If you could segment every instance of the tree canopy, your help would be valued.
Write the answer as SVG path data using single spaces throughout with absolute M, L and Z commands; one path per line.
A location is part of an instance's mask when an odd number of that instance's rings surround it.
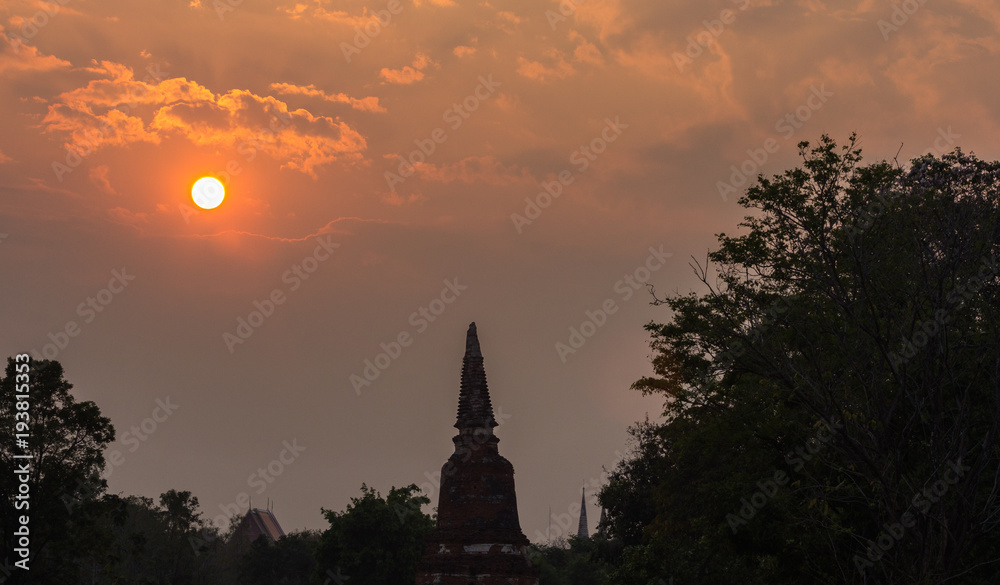
M 653 301 L 672 310 L 667 324 L 649 323 L 655 375 L 636 381 L 635 390 L 665 397 L 664 422 L 635 426 L 636 453 L 616 470 L 600 499 L 608 509 L 610 534 L 627 544 L 617 582 L 639 584 L 670 576 L 702 583 L 986 583 L 999 570 L 1000 472 L 1000 266 L 1000 162 L 985 162 L 958 150 L 939 158 L 929 155 L 913 160 L 907 169 L 885 161 L 864 166 L 855 136 L 841 147 L 825 135 L 814 148 L 800 142 L 801 166 L 770 178 L 760 177 L 739 201 L 752 212 L 741 225 L 742 235 L 718 234 L 718 248 L 691 265 L 705 289 Z
M 434 527 L 434 519 L 421 511 L 422 505 L 431 503 L 426 496 L 420 495 L 419 488 L 413 484 L 399 488 L 393 487 L 384 499 L 378 491 L 363 484 L 361 497 L 353 498 L 343 513 L 324 509 L 323 514 L 331 526 L 322 534 L 317 555 L 321 580 L 328 579 L 328 583 L 334 583 L 346 576 L 355 582 L 376 585 L 407 585 L 414 582 L 416 566 L 423 552 L 424 538 Z
M 103 450 L 115 437 L 114 427 L 93 401 L 77 402 L 70 392 L 72 385 L 66 380 L 60 362 L 45 360 L 31 361 L 27 372 L 19 370 L 14 358 L 8 358 L 4 374 L 0 383 L 0 451 L 0 466 L 5 472 L 0 475 L 0 540 L 3 547 L 2 554 L 13 567 L 14 560 L 8 557 L 17 548 L 15 532 L 22 514 L 30 517 L 30 549 L 33 556 L 29 564 L 32 583 L 62 583 L 72 580 L 82 559 L 96 543 L 91 537 L 94 507 L 107 485 L 101 475 L 105 467 Z M 28 491 L 27 505 L 14 506 L 20 480 L 12 471 L 24 461 L 30 461 L 30 474 L 26 475 Z M 16 449 L 16 416 L 18 412 L 28 412 L 27 450 Z M 28 410 L 18 411 L 15 399 L 16 389 L 27 378 Z M 14 569 L 14 580 L 24 578 L 27 571 Z M 14 459 L 17 454 L 31 455 L 30 459 Z

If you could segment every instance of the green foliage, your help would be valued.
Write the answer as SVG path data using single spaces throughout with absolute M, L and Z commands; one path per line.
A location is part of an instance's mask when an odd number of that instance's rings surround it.
M 421 506 L 430 503 L 429 499 L 419 494 L 419 488 L 414 484 L 401 488 L 393 487 L 384 499 L 377 491 L 362 484 L 362 497 L 353 498 L 344 513 L 324 509 L 323 514 L 331 526 L 322 535 L 317 557 L 321 581 L 329 579 L 333 584 L 342 576 L 348 577 L 354 582 L 375 585 L 410 585 L 414 582 L 416 565 L 423 553 L 424 537 L 435 527 L 432 518 L 421 511 Z
M 843 148 L 824 136 L 814 149 L 800 143 L 803 165 L 780 176 L 760 179 L 739 202 L 756 213 L 743 222 L 743 236 L 719 235 L 719 248 L 694 268 L 707 291 L 662 300 L 673 312 L 668 324 L 651 324 L 654 375 L 637 381 L 634 389 L 665 397 L 665 422 L 634 427 L 635 453 L 617 469 L 600 499 L 609 512 L 609 532 L 627 546 L 613 581 L 639 585 L 669 574 L 685 583 L 978 583 L 992 572 L 997 553 L 1000 486 L 992 481 L 1000 469 L 1000 285 L 1000 163 L 987 163 L 958 151 L 942 157 L 923 156 L 905 170 L 884 162 L 863 166 L 854 138 Z M 922 490 L 934 485 L 945 492 L 928 499 Z

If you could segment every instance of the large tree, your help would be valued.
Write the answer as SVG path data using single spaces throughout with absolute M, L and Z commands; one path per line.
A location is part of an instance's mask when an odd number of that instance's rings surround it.
M 0 380 L 0 496 L 0 554 L 13 566 L 15 542 L 20 516 L 27 515 L 29 520 L 31 558 L 28 571 L 13 569 L 9 583 L 28 582 L 39 584 L 75 582 L 81 560 L 97 542 L 91 538 L 95 520 L 95 508 L 106 484 L 101 476 L 105 464 L 103 450 L 115 437 L 112 425 L 93 401 L 77 402 L 70 392 L 72 385 L 64 379 L 62 365 L 54 360 L 30 361 L 29 368 L 18 368 L 23 362 L 9 357 L 4 375 Z M 21 488 L 23 476 L 28 499 L 15 507 L 15 502 Z M 16 434 L 27 433 L 26 448 L 18 447 Z M 22 476 L 12 472 L 23 465 L 26 460 L 31 470 Z M 15 400 L 16 395 L 23 393 L 25 380 L 27 385 L 27 400 Z M 16 427 L 27 412 L 27 429 Z M 26 453 L 31 459 L 15 458 Z
M 741 236 L 719 235 L 719 247 L 693 266 L 705 289 L 660 300 L 673 311 L 668 324 L 650 324 L 655 375 L 636 382 L 636 390 L 665 396 L 665 422 L 635 429 L 640 449 L 614 475 L 601 500 L 609 509 L 611 533 L 628 541 L 618 581 L 640 583 L 664 574 L 709 583 L 987 583 L 1000 569 L 1000 464 L 1000 162 L 984 162 L 959 150 L 939 158 L 929 155 L 913 160 L 907 169 L 886 161 L 864 166 L 854 137 L 843 147 L 824 136 L 814 149 L 801 142 L 802 165 L 779 176 L 760 178 L 739 201 L 754 213 L 743 222 Z
M 419 489 L 413 484 L 400 488 L 393 487 L 385 498 L 374 489 L 363 484 L 361 497 L 353 498 L 343 513 L 324 509 L 323 513 L 330 525 L 322 534 L 317 554 L 319 580 L 328 585 L 342 585 L 349 577 L 352 583 L 363 583 L 373 585 L 411 585 L 415 578 L 416 565 L 423 552 L 424 538 L 434 527 L 434 520 L 420 509 L 430 502 L 428 498 L 419 494 Z

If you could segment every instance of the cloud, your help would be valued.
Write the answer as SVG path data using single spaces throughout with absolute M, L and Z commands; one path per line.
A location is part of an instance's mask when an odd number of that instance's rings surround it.
M 600 50 L 596 45 L 588 41 L 581 35 L 575 31 L 570 34 L 570 39 L 577 41 L 579 43 L 574 50 L 573 56 L 576 61 L 595 65 L 601 65 L 605 62 Z
M 88 152 L 109 146 L 121 146 L 138 142 L 160 143 L 165 136 L 179 135 L 199 146 L 243 149 L 247 155 L 265 153 L 281 163 L 281 168 L 297 170 L 316 178 L 315 168 L 338 160 L 359 158 L 367 146 L 364 138 L 344 122 L 323 116 L 315 116 L 305 109 L 290 110 L 285 103 L 273 97 L 262 97 L 245 90 L 236 89 L 217 95 L 195 82 L 182 78 L 136 81 L 131 69 L 117 63 L 103 62 L 98 66 L 86 70 L 104 77 L 88 82 L 85 86 L 59 94 L 41 123 L 46 131 L 68 134 L 66 146 L 76 151 Z M 378 105 L 367 98 L 350 105 L 373 108 Z
M 482 156 L 480 157 L 468 157 L 454 163 L 436 165 L 429 163 L 419 163 L 414 166 L 417 176 L 426 181 L 449 183 L 457 181 L 469 184 L 480 183 L 502 186 L 516 184 L 529 184 L 535 181 L 527 169 L 517 167 L 516 165 L 506 166 L 493 156 Z
M 8 156 L 1 151 L 0 152 L 0 164 L 11 162 L 13 159 Z
M 421 80 L 424 78 L 423 70 L 429 65 L 433 63 L 426 54 L 418 53 L 411 66 L 404 66 L 402 69 L 396 70 L 385 68 L 381 69 L 380 75 L 387 83 L 402 84 L 411 84 Z
M 89 172 L 89 178 L 93 184 L 106 194 L 118 194 L 111 184 L 108 177 L 109 171 L 109 167 L 106 165 L 101 165 L 90 168 Z
M 337 103 L 343 103 L 350 104 L 352 108 L 363 111 L 374 112 L 387 112 L 385 108 L 379 105 L 379 98 L 371 96 L 359 99 L 350 97 L 343 93 L 333 94 L 329 94 L 316 88 L 314 84 L 306 86 L 299 86 L 287 83 L 271 83 L 270 88 L 283 95 L 301 95 L 311 97 L 319 97 L 326 101 Z
M 418 193 L 409 194 L 408 196 L 404 197 L 397 192 L 390 192 L 381 198 L 386 204 L 394 206 L 401 206 L 405 204 L 418 204 L 427 201 L 427 197 Z
M 35 47 L 26 44 L 16 35 L 10 37 L 4 32 L 0 30 L 0 75 L 16 71 L 23 71 L 44 72 L 70 68 L 72 63 L 50 55 L 44 55 Z
M 460 58 L 474 55 L 477 49 L 471 46 L 460 45 L 453 48 L 453 53 Z
M 107 211 L 112 221 L 138 229 L 149 223 L 149 214 L 144 212 L 133 212 L 122 207 L 115 207 Z
M 517 73 L 528 78 L 543 82 L 550 78 L 563 79 L 575 73 L 575 70 L 572 65 L 559 55 L 551 68 L 540 62 L 536 61 L 532 61 L 522 56 L 518 58 L 518 64 Z
M 332 23 L 354 28 L 364 29 L 369 24 L 376 23 L 380 29 L 389 24 L 394 13 L 390 13 L 389 22 L 384 22 L 384 12 L 381 20 L 379 16 L 380 11 L 387 11 L 384 2 L 382 7 L 374 11 L 364 8 L 362 14 L 354 14 L 341 10 L 327 10 L 322 4 L 322 0 L 317 0 L 316 5 L 312 7 L 303 3 L 297 3 L 292 6 L 281 6 L 276 9 L 292 19 L 297 20 L 308 18 L 327 21 Z
M 151 127 L 161 132 L 177 132 L 197 145 L 242 149 L 250 156 L 262 152 L 283 163 L 280 167 L 300 171 L 316 178 L 315 168 L 342 159 L 357 159 L 367 146 L 365 139 L 344 122 L 323 116 L 315 116 L 303 109 L 289 110 L 285 103 L 272 97 L 262 97 L 245 90 L 231 90 L 213 102 L 179 103 L 163 107 L 156 114 Z

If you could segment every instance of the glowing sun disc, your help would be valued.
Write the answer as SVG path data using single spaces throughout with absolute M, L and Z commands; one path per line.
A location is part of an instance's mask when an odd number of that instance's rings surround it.
M 225 196 L 224 188 L 222 184 L 218 179 L 211 177 L 203 177 L 195 182 L 192 188 L 192 198 L 196 205 L 204 209 L 212 209 L 219 206 L 222 202 Z

